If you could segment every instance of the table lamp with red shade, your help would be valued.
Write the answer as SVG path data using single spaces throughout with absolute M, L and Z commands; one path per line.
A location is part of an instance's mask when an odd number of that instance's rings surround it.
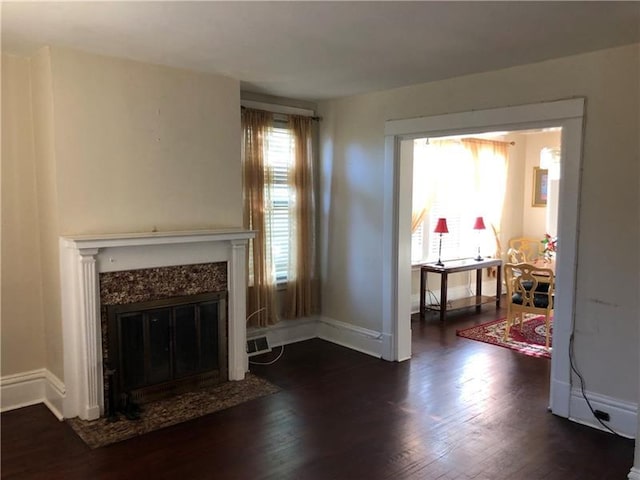
M 449 233 L 447 225 L 446 218 L 438 218 L 436 226 L 433 233 L 439 233 L 440 237 L 439 246 L 439 251 L 438 260 L 435 265 L 442 266 L 444 265 L 441 259 L 442 233 Z
M 480 217 L 477 217 L 474 224 L 473 229 L 478 231 L 483 230 L 486 228 L 482 216 L 478 216 Z M 483 260 L 483 259 L 480 254 L 480 240 L 478 240 L 478 253 L 476 258 L 474 260 L 479 261 Z

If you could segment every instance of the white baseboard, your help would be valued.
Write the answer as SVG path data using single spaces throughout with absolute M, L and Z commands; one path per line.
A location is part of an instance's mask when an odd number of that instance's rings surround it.
M 610 414 L 610 421 L 605 422 L 609 427 L 622 436 L 629 438 L 635 438 L 637 431 L 637 412 L 638 406 L 634 403 L 624 401 L 587 391 L 586 395 L 593 408 Z M 575 388 L 571 390 L 570 411 L 570 420 L 604 431 L 609 431 L 603 427 L 593 415 L 584 398 L 580 389 Z
M 315 338 L 317 337 L 317 326 L 318 320 L 316 316 L 302 319 L 282 321 L 269 327 L 253 328 L 247 328 L 247 338 L 258 336 L 266 335 L 270 346 L 273 347 L 290 344 Z
M 640 468 L 636 467 L 632 467 L 628 475 L 628 480 L 640 480 Z
M 246 336 L 250 338 L 255 336 L 266 335 L 270 346 L 274 347 L 311 339 L 318 338 L 379 358 L 382 356 L 382 333 L 352 325 L 326 317 L 322 316 L 295 320 L 282 321 L 272 326 L 260 328 L 249 328 Z
M 44 402 L 44 369 L 40 369 L 7 376 L 0 378 L 0 392 L 2 393 L 0 401 L 0 412 L 7 411 Z
M 382 358 L 382 333 L 342 322 L 324 316 L 319 319 L 318 337 L 331 342 L 378 358 Z
M 65 386 L 58 378 L 46 369 L 39 369 L 17 374 L 5 376 L 0 379 L 0 412 L 8 411 L 40 403 L 44 403 L 59 420 L 63 420 L 62 410 L 62 406 L 65 394 Z
M 49 371 L 45 369 L 45 396 L 44 403 L 59 420 L 64 420 L 63 411 L 63 405 L 65 397 L 65 386 L 63 382 Z
M 569 383 L 552 379 L 550 387 L 551 392 L 550 397 L 550 404 L 549 406 L 553 414 L 567 419 L 570 415 L 570 408 L 571 386 Z

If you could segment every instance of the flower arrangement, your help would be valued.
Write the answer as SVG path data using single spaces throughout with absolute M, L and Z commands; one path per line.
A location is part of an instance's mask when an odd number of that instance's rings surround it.
M 540 241 L 543 245 L 543 255 L 546 260 L 550 261 L 556 253 L 557 249 L 557 237 L 552 237 L 547 233 L 545 233 L 544 238 Z

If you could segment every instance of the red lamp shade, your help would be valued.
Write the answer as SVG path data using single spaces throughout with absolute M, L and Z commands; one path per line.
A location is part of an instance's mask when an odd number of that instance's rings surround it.
M 486 228 L 483 219 L 483 217 L 479 216 L 481 217 L 477 217 L 474 224 L 473 229 L 478 230 L 482 230 Z
M 439 218 L 437 222 L 436 226 L 434 230 L 435 233 L 448 233 L 448 229 L 446 221 L 446 218 Z

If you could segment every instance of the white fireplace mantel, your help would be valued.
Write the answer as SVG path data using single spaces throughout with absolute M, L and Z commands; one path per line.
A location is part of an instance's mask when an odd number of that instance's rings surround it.
M 228 305 L 228 356 L 229 380 L 242 380 L 249 367 L 246 351 L 246 253 L 248 240 L 254 237 L 255 232 L 242 229 L 222 229 L 189 231 L 70 236 L 60 237 L 60 255 L 64 356 L 64 380 L 66 392 L 63 405 L 64 418 L 78 417 L 90 420 L 98 418 L 104 411 L 102 346 L 100 315 L 99 273 L 147 268 L 217 262 L 227 262 Z

